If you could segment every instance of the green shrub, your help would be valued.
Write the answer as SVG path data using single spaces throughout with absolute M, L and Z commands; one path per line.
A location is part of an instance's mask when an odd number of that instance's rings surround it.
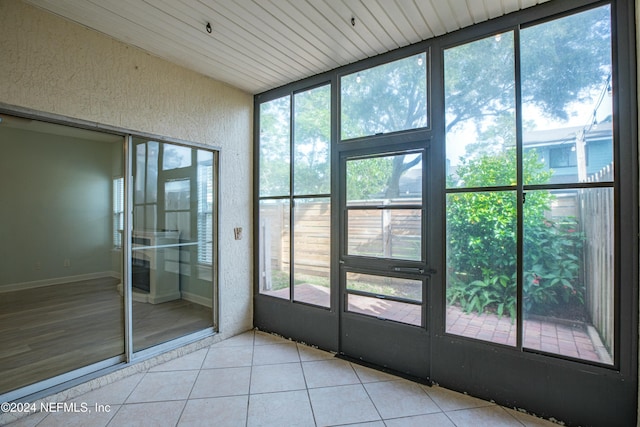
M 447 297 L 450 304 L 458 304 L 467 312 L 493 312 L 515 318 L 517 281 L 517 204 L 515 190 L 449 193 L 447 203 L 448 282 Z M 547 218 L 554 196 L 547 191 L 527 191 L 523 208 L 524 246 L 523 275 L 523 307 L 526 313 L 546 314 L 557 311 L 562 304 L 583 304 L 584 292 L 579 279 L 583 234 L 579 232 L 574 218 L 564 218 L 560 221 Z M 508 150 L 498 154 L 482 155 L 459 166 L 457 170 L 457 183 L 464 183 L 464 187 L 485 187 L 497 182 L 515 182 L 515 150 Z M 525 153 L 523 160 L 524 180 L 529 184 L 542 184 L 547 182 L 552 172 L 545 169 L 534 150 Z M 450 186 L 457 184 L 451 178 Z

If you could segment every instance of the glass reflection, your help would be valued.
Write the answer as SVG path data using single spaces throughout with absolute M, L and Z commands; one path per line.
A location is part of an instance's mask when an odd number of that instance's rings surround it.
M 135 183 L 132 243 L 133 349 L 138 351 L 205 328 L 213 326 L 213 295 L 215 272 L 213 237 L 214 232 L 215 168 L 214 153 L 192 148 L 134 138 L 136 158 L 133 174 Z
M 0 209 L 2 244 L 0 248 L 0 369 L 0 395 L 123 354 L 124 350 L 124 300 L 119 290 L 123 261 L 119 229 L 122 217 L 123 137 L 9 116 L 1 115 L 0 144 L 3 154 L 0 158 Z
M 376 275 L 347 272 L 346 277 L 347 299 L 347 311 L 392 321 L 418 326 L 422 326 L 422 319 L 423 281 Z

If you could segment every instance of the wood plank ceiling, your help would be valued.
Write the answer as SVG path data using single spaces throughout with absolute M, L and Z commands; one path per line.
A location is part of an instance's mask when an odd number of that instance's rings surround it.
M 549 0 L 129 0 L 24 0 L 29 3 L 172 62 L 254 94 L 372 56 L 440 35 Z M 211 33 L 206 32 L 207 23 L 211 24 Z

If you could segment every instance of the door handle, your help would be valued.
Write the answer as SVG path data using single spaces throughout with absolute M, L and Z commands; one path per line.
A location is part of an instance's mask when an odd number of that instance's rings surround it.
M 410 267 L 394 266 L 396 267 L 392 267 L 392 271 L 401 273 L 405 273 L 418 274 L 423 275 L 430 276 L 437 273 L 438 272 L 434 269 L 429 269 L 425 270 L 424 268 L 418 267 Z
M 420 274 L 424 274 L 425 270 L 423 268 L 417 267 L 404 267 L 396 266 L 391 269 L 395 272 L 407 273 Z

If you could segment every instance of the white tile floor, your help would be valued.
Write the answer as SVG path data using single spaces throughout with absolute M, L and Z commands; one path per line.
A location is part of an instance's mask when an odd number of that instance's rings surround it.
M 244 427 L 263 426 L 289 427 L 294 426 L 335 426 L 342 425 L 379 427 L 420 426 L 476 427 L 489 426 L 552 426 L 556 424 L 439 387 L 428 387 L 338 359 L 331 354 L 260 332 L 250 331 L 92 391 L 73 399 L 79 406 L 85 403 L 92 413 L 53 412 L 33 414 L 16 422 L 11 426 L 117 426 L 240 426 Z M 98 412 L 94 410 L 96 404 L 110 407 L 108 411 Z

